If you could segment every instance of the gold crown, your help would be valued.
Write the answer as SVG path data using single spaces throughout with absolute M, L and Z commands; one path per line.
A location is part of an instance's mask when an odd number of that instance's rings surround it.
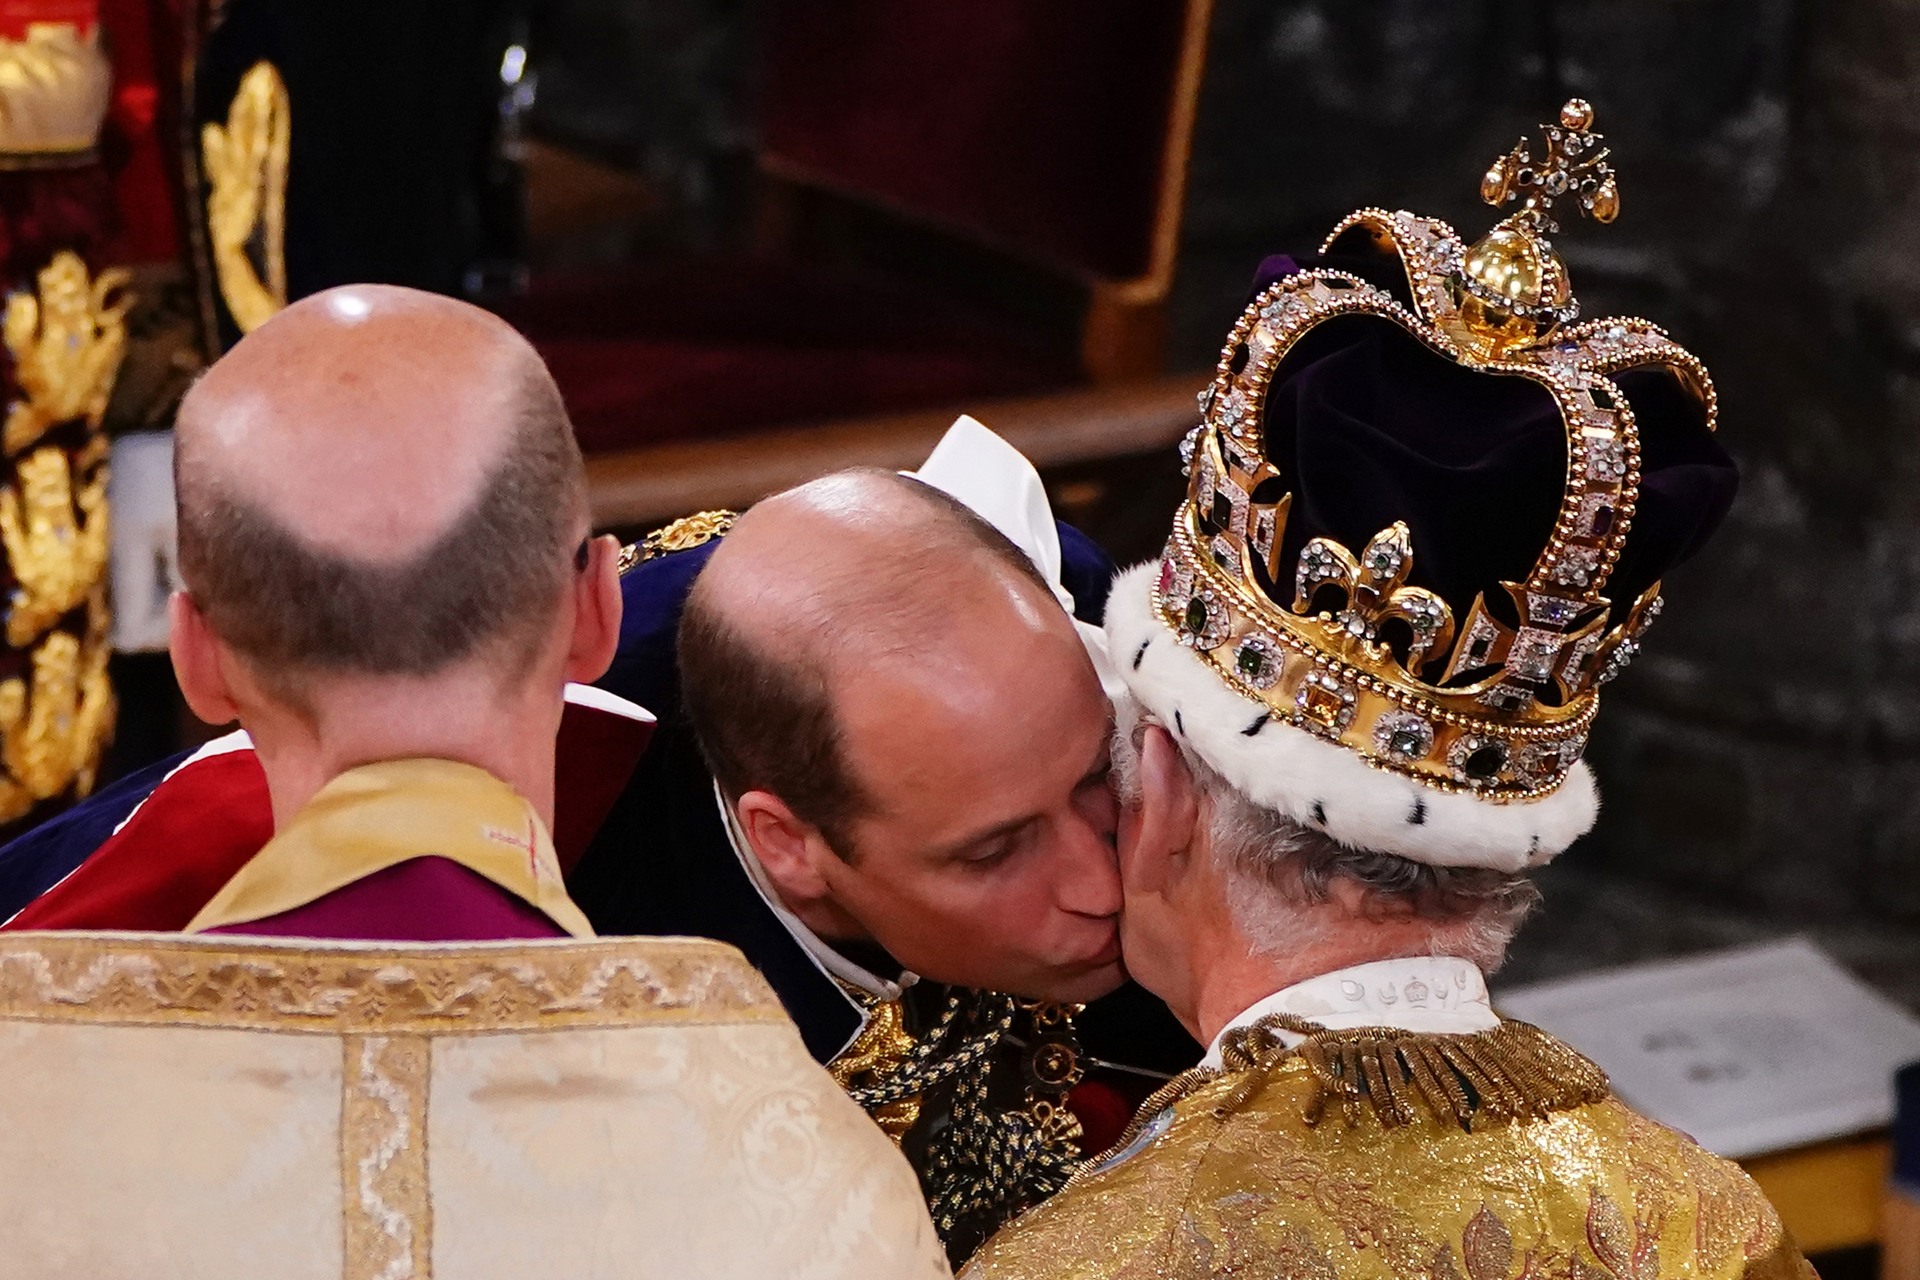
M 1631 367 L 1664 366 L 1700 398 L 1709 431 L 1716 422 L 1716 396 L 1704 365 L 1646 320 L 1616 319 L 1569 325 L 1576 312 L 1565 268 L 1547 238 L 1551 206 L 1564 198 L 1603 223 L 1619 211 L 1617 187 L 1588 105 L 1574 100 L 1546 132 L 1547 157 L 1535 163 L 1523 141 L 1488 172 L 1481 194 L 1495 206 L 1524 197 L 1525 206 L 1469 249 L 1443 222 L 1403 212 L 1360 210 L 1336 226 L 1321 251 L 1357 227 L 1404 265 L 1413 307 L 1347 272 L 1317 268 L 1283 278 L 1249 304 L 1227 341 L 1216 376 L 1201 396 L 1202 422 L 1182 445 L 1191 481 L 1164 558 L 1153 602 L 1159 617 L 1227 682 L 1278 719 L 1346 746 L 1374 766 L 1495 801 L 1531 799 L 1555 790 L 1581 755 L 1602 684 L 1623 669 L 1660 606 L 1656 582 L 1611 626 L 1606 584 L 1632 523 L 1640 478 L 1639 436 L 1632 408 L 1608 375 Z M 1567 433 L 1567 468 L 1557 521 L 1524 581 L 1499 583 L 1505 598 L 1495 609 L 1482 592 L 1459 624 L 1441 596 L 1407 583 L 1417 549 L 1404 522 L 1378 532 L 1359 554 L 1326 537 L 1308 540 L 1293 564 L 1281 564 L 1292 483 L 1263 453 L 1262 429 L 1267 391 L 1284 357 L 1302 337 L 1334 316 L 1379 316 L 1465 368 L 1529 379 L 1553 395 Z

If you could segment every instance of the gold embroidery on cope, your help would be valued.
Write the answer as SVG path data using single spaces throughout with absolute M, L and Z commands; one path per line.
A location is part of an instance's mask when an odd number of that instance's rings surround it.
M 431 1280 L 432 1225 L 426 1123 L 431 1060 L 430 1041 L 418 1036 L 348 1036 L 343 1039 L 344 1090 L 341 1119 L 341 1166 L 344 1213 L 345 1280 Z
M 0 934 L 0 1016 L 102 1024 L 184 1024 L 245 1029 L 303 1027 L 324 1034 L 424 1034 L 638 1023 L 687 1025 L 783 1022 L 786 1016 L 768 985 L 737 951 L 721 944 L 689 939 L 627 939 L 553 947 L 420 948 L 311 952 L 289 947 L 158 937 L 122 940 L 94 935 Z

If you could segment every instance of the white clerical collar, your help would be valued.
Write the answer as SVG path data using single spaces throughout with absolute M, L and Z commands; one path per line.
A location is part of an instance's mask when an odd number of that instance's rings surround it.
M 898 1000 L 905 989 L 918 981 L 917 975 L 904 972 L 898 982 L 884 979 L 849 959 L 812 931 L 780 899 L 739 824 L 733 808 L 716 783 L 715 796 L 731 846 L 751 881 L 767 906 L 818 967 L 829 976 L 886 1001 Z
M 1299 982 L 1259 1001 L 1237 1016 L 1215 1037 L 1201 1066 L 1220 1067 L 1222 1039 L 1233 1028 L 1248 1026 L 1273 1013 L 1289 1013 L 1335 1030 L 1377 1026 L 1429 1034 L 1468 1034 L 1493 1028 L 1500 1022 L 1491 1007 L 1484 976 L 1472 962 L 1452 957 L 1418 957 L 1379 961 L 1353 966 Z M 1280 1040 L 1291 1046 L 1302 1037 L 1279 1030 Z

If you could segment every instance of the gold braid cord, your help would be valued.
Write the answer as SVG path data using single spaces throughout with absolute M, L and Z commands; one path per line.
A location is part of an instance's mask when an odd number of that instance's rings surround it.
M 737 517 L 733 511 L 721 509 L 701 511 L 678 519 L 649 533 L 641 540 L 622 547 L 618 562 L 618 569 L 622 576 L 639 565 L 677 551 L 690 550 L 727 535 Z
M 202 156 L 208 184 L 207 219 L 215 272 L 222 299 L 240 332 L 250 332 L 288 304 L 285 253 L 285 201 L 290 143 L 290 102 L 285 83 L 271 63 L 261 61 L 246 73 L 230 106 L 226 125 L 207 123 L 201 133 Z
M 922 1117 L 931 1095 L 946 1090 L 951 1104 L 944 1123 L 931 1133 L 921 1174 L 935 1226 L 951 1254 L 963 1256 L 1004 1223 L 1063 1188 L 1081 1165 L 1080 1125 L 1064 1102 L 1065 1094 L 1083 1075 L 1070 1006 L 1023 1003 L 997 992 L 954 991 L 934 1027 L 918 1038 L 904 1031 L 900 1006 L 847 987 L 869 1012 L 867 1026 L 848 1051 L 829 1066 L 837 1081 L 899 1143 Z M 1017 1101 L 997 1102 L 996 1058 L 1014 1044 L 1009 1033 L 1023 1013 L 1027 1031 Z
M 26 660 L 17 674 L 0 681 L 0 823 L 24 817 L 42 800 L 90 791 L 112 724 L 115 705 L 107 673 L 109 643 L 105 580 L 109 543 L 107 441 L 99 430 L 125 348 L 125 271 L 109 270 L 92 279 L 79 256 L 62 250 L 38 273 L 35 289 L 9 295 L 0 329 L 13 365 L 16 399 L 7 407 L 3 442 L 11 479 L 0 490 L 0 534 L 13 584 L 7 604 L 6 642 Z
M 1334 1031 L 1294 1015 L 1274 1014 L 1228 1033 L 1222 1043 L 1222 1066 L 1189 1068 L 1146 1099 L 1115 1147 L 1122 1150 L 1161 1112 L 1213 1082 L 1235 1077 L 1235 1083 L 1212 1110 L 1222 1122 L 1261 1094 L 1274 1070 L 1297 1057 L 1309 1068 L 1316 1087 L 1302 1119 L 1316 1128 L 1335 1105 L 1347 1127 L 1356 1127 L 1369 1112 L 1387 1128 L 1414 1123 L 1420 1109 L 1469 1130 L 1604 1101 L 1611 1095 L 1606 1073 L 1583 1056 L 1530 1024 L 1510 1020 L 1473 1035 L 1426 1035 L 1379 1027 Z M 1285 1031 L 1304 1038 L 1289 1048 L 1278 1033 Z

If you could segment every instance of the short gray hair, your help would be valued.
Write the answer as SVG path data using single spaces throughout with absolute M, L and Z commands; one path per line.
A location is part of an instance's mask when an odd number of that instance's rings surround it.
M 1343 881 L 1363 890 L 1362 915 L 1405 912 L 1427 924 L 1427 953 L 1462 957 L 1490 973 L 1501 965 L 1514 932 L 1540 899 L 1539 889 L 1526 875 L 1481 868 L 1440 867 L 1392 854 L 1350 848 L 1328 835 L 1250 800 L 1175 737 L 1199 793 L 1210 855 L 1225 874 L 1230 912 L 1257 953 L 1274 954 L 1316 941 L 1324 933 L 1325 917 L 1317 908 L 1330 902 L 1334 885 Z M 1137 803 L 1140 794 L 1139 754 L 1145 726 L 1153 722 L 1136 707 L 1119 707 L 1113 755 L 1113 779 L 1123 803 Z

